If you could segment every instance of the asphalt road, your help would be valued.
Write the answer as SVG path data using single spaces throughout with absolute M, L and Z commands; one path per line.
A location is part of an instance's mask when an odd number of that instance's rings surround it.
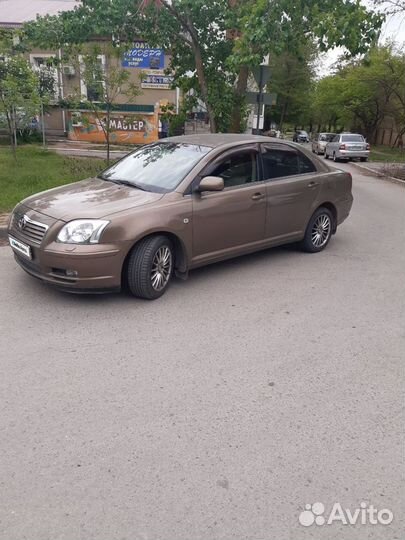
M 7 246 L 0 248 L 0 405 L 0 538 L 6 540 L 358 540 L 403 539 L 405 511 L 400 489 L 402 459 L 404 327 L 405 187 L 370 177 L 355 175 L 352 217 L 340 228 L 325 252 L 315 255 L 302 254 L 291 247 L 272 250 L 193 272 L 187 282 L 177 281 L 160 301 L 150 303 L 119 295 L 83 297 L 64 295 L 37 282 L 18 269 Z M 363 502 L 393 511 L 392 524 L 300 526 L 298 518 L 306 503 L 323 502 L 327 515 L 335 502 L 353 511 Z

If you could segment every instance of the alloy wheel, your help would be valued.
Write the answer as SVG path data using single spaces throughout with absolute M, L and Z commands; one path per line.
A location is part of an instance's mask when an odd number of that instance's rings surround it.
M 330 217 L 326 214 L 322 214 L 318 216 L 313 225 L 311 233 L 311 239 L 313 244 L 316 248 L 320 248 L 325 245 L 328 241 L 329 237 L 331 233 L 331 222 Z
M 160 291 L 165 288 L 170 278 L 172 270 L 173 259 L 171 251 L 168 246 L 161 246 L 156 252 L 153 258 L 150 277 L 152 286 L 156 291 Z

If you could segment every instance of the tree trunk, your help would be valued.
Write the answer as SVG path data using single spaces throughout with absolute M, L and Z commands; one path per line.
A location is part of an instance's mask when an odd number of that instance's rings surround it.
M 198 34 L 191 20 L 190 16 L 183 16 L 171 2 L 167 0 L 155 0 L 155 4 L 163 7 L 172 14 L 182 27 L 185 32 L 189 34 L 190 38 L 185 39 L 191 47 L 194 54 L 197 77 L 199 82 L 202 99 L 206 106 L 210 124 L 210 129 L 211 133 L 217 133 L 217 128 L 214 110 L 209 102 L 208 87 L 205 75 L 204 66 L 201 49 L 199 43 L 199 39 Z
M 107 104 L 107 122 L 106 133 L 107 153 L 107 166 L 109 166 L 110 162 L 110 106 L 111 105 Z
M 241 66 L 239 71 L 238 78 L 235 90 L 235 101 L 233 107 L 232 113 L 230 130 L 234 133 L 238 133 L 241 131 L 242 117 L 242 106 L 244 102 L 244 97 L 247 89 L 247 85 L 249 72 L 249 68 L 246 66 Z
M 45 133 L 44 114 L 44 106 L 42 100 L 41 103 L 41 122 L 42 138 L 43 146 L 45 149 L 46 145 L 46 137 Z
M 10 111 L 6 111 L 6 115 L 8 128 L 9 132 L 10 142 L 13 155 L 15 161 L 17 160 L 16 149 L 16 131 L 14 113 L 14 108 Z
M 10 142 L 11 147 L 14 159 L 16 160 L 16 151 L 14 143 L 14 133 L 12 117 L 12 112 L 10 116 L 10 111 L 6 111 L 6 116 L 9 134 Z
M 206 106 L 210 124 L 210 129 L 211 133 L 217 133 L 217 128 L 214 110 L 209 102 L 208 89 L 204 69 L 203 61 L 201 51 L 199 44 L 195 40 L 193 35 L 192 38 L 192 46 L 194 54 L 195 60 L 197 75 L 200 87 L 201 95 Z
M 281 131 L 283 130 L 283 126 L 286 114 L 287 114 L 288 106 L 288 99 L 287 97 L 285 101 L 284 101 L 281 113 L 280 119 L 279 130 Z

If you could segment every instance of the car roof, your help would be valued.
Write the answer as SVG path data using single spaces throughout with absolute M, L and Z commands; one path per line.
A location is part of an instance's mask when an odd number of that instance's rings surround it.
M 254 143 L 276 141 L 280 143 L 280 139 L 264 136 L 245 134 L 215 134 L 207 133 L 205 134 L 199 134 L 178 136 L 161 139 L 160 142 L 179 142 L 200 145 L 215 148 L 231 144 L 235 144 Z M 289 142 L 284 140 L 281 142 Z

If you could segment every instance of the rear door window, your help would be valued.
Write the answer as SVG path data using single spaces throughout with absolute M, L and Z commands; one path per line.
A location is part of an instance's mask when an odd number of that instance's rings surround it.
M 286 146 L 282 146 L 272 147 L 264 146 L 264 151 L 262 155 L 264 174 L 264 179 L 272 179 L 295 175 L 299 174 L 299 163 L 297 151 L 293 148 Z
M 286 145 L 278 145 L 272 146 L 264 145 L 263 148 L 262 158 L 263 162 L 263 174 L 265 180 L 297 175 L 313 172 L 317 170 L 314 164 L 307 156 L 293 148 Z

